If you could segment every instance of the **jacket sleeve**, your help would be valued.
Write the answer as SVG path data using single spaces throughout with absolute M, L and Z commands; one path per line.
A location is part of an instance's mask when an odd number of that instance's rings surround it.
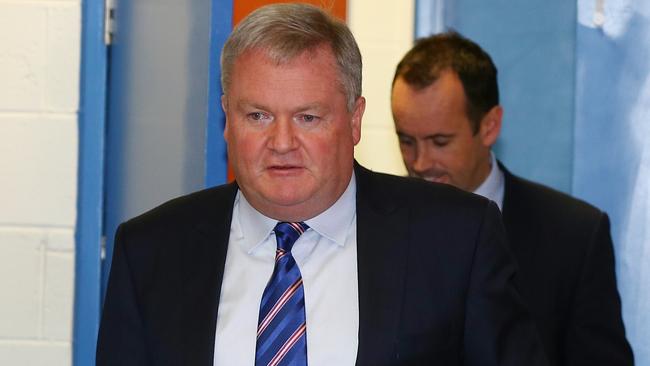
M 127 366 L 136 365 L 141 366 L 150 364 L 147 354 L 142 319 L 139 309 L 129 261 L 125 224 L 118 228 L 115 239 L 114 251 L 107 290 L 100 325 L 96 355 L 96 366 Z
M 514 282 L 517 269 L 513 257 L 507 248 L 505 233 L 498 209 L 492 201 L 487 209 L 477 240 L 466 303 L 466 311 L 464 331 L 464 365 L 473 366 L 522 366 L 539 366 L 548 365 L 541 341 L 534 323 L 523 302 Z
M 625 331 L 621 315 L 621 304 L 616 282 L 613 246 L 610 234 L 609 218 L 602 213 L 600 218 L 594 228 L 589 248 L 584 261 L 579 282 L 577 287 L 569 320 L 565 347 L 566 351 L 565 365 L 572 366 L 592 365 L 629 366 L 634 364 L 631 348 L 625 337 Z

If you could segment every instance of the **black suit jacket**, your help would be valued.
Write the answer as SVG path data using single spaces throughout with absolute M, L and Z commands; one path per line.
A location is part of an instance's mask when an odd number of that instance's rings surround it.
M 356 165 L 357 193 L 357 232 L 359 299 L 359 328 L 358 365 L 495 365 L 530 366 L 546 364 L 539 338 L 513 284 L 515 265 L 504 243 L 504 233 L 496 206 L 483 198 L 462 192 L 449 186 L 435 185 L 422 181 L 373 173 Z M 117 233 L 113 261 L 99 334 L 97 357 L 97 365 L 212 365 L 215 333 L 220 290 L 229 236 L 233 202 L 237 188 L 234 183 L 173 200 L 120 226 Z
M 633 364 L 632 352 L 626 338 L 621 316 L 621 306 L 615 278 L 613 249 L 607 215 L 589 204 L 544 186 L 516 177 L 500 164 L 505 176 L 505 187 L 503 209 L 503 218 L 510 245 L 520 267 L 521 292 L 536 320 L 550 363 L 557 366 L 601 365 L 606 366 L 627 366 Z

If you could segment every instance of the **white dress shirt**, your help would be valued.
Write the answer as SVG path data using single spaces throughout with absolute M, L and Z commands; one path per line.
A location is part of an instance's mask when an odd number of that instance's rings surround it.
M 293 244 L 292 253 L 302 274 L 306 306 L 307 348 L 309 366 L 353 365 L 357 357 L 359 312 L 358 307 L 357 255 L 356 242 L 356 186 L 354 174 L 345 192 L 331 207 L 319 215 L 305 222 L 311 227 Z M 278 221 L 265 216 L 252 207 L 240 191 L 235 200 L 217 320 L 214 359 L 214 365 L 235 366 L 253 366 L 255 360 L 256 334 L 261 298 L 265 287 L 271 276 L 275 260 L 276 241 L 273 229 Z
M 472 193 L 478 194 L 495 202 L 501 211 L 502 211 L 504 196 L 505 182 L 504 175 L 497 163 L 495 155 L 491 151 L 491 170 L 486 180 Z

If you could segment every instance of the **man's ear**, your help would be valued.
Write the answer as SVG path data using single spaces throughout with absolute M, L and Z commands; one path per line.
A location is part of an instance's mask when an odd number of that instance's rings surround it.
M 221 99 L 221 105 L 225 115 L 226 115 L 226 122 L 224 128 L 223 135 L 225 140 L 227 141 L 228 137 L 227 136 L 228 128 L 229 124 L 227 120 L 227 99 L 225 94 L 222 94 Z
M 225 113 L 227 113 L 227 99 L 225 94 L 222 94 L 221 99 L 221 105 L 224 112 Z
M 361 129 L 362 119 L 365 109 L 366 102 L 364 97 L 360 96 L 356 101 L 352 115 L 351 126 L 352 132 L 352 136 L 355 146 L 360 141 L 361 137 Z
M 496 141 L 500 133 L 501 127 L 502 126 L 503 108 L 498 105 L 489 110 L 482 119 L 480 124 L 480 128 L 479 132 L 482 144 L 487 147 L 492 146 Z

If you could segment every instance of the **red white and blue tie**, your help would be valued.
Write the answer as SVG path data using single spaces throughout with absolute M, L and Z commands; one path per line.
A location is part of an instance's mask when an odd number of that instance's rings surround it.
M 274 366 L 281 365 L 302 366 L 307 364 L 306 321 L 304 295 L 302 277 L 299 268 L 292 255 L 291 250 L 295 242 L 309 227 L 304 223 L 279 222 L 274 229 L 277 242 L 275 265 L 272 276 L 264 291 L 261 303 L 258 323 L 255 364 L 257 366 Z

